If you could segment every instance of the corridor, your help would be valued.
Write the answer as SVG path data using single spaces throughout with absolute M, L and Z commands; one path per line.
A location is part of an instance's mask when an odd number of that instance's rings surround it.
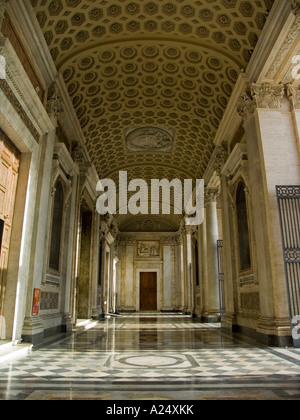
M 179 400 L 234 399 L 300 399 L 300 350 L 263 347 L 238 335 L 229 336 L 222 332 L 219 324 L 203 324 L 193 321 L 189 316 L 146 314 L 126 315 L 89 325 L 90 329 L 78 332 L 69 337 L 44 347 L 36 348 L 26 357 L 10 363 L 0 365 L 0 400 L 7 400 Z

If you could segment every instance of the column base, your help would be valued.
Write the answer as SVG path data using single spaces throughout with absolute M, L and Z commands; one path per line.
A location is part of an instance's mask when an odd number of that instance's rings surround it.
M 270 347 L 292 347 L 293 343 L 289 321 L 289 319 L 277 320 L 273 318 L 259 318 L 255 327 L 251 326 L 247 326 L 245 320 L 242 321 L 244 325 L 240 325 L 242 320 L 238 321 L 236 317 L 227 314 L 222 320 L 222 330 L 228 334 L 238 333 L 251 338 L 258 342 Z
M 33 345 L 37 345 L 43 343 L 44 339 L 44 326 L 39 317 L 32 318 L 31 316 L 30 318 L 25 318 L 22 331 L 22 340 L 27 343 L 32 343 Z
M 71 333 L 73 330 L 73 324 L 71 316 L 68 314 L 63 317 L 61 327 L 61 332 L 64 333 Z
M 257 328 L 256 326 L 257 340 L 266 345 L 276 347 L 281 347 L 292 346 L 293 343 L 289 318 L 283 319 L 278 319 L 262 317 L 258 320 Z
M 120 314 L 125 313 L 125 314 L 128 313 L 135 313 L 137 312 L 135 308 L 122 308 L 124 309 L 119 309 L 119 312 Z
M 205 323 L 220 323 L 221 321 L 221 317 L 219 312 L 210 312 L 202 314 L 201 319 L 202 322 Z
M 228 314 L 228 313 L 222 318 L 221 323 L 222 330 L 223 330 L 227 333 L 233 333 L 238 332 L 238 324 L 236 316 L 236 314 Z

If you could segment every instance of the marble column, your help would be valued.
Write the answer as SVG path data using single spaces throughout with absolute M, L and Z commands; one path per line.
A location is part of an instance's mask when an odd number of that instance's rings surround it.
M 120 262 L 121 267 L 120 272 L 121 270 L 120 277 L 120 297 L 119 295 L 120 306 L 121 310 L 124 310 L 126 302 L 125 296 L 126 286 L 126 240 L 122 238 L 122 239 L 119 245 L 119 253 L 121 261 Z
M 125 291 L 125 311 L 136 311 L 135 295 L 134 288 L 134 247 L 136 243 L 135 238 L 127 238 L 126 241 L 126 279 L 125 286 L 126 284 Z
M 64 293 L 62 297 L 62 312 L 63 316 L 62 325 L 62 332 L 68 332 L 72 331 L 72 300 L 71 302 L 73 290 L 72 285 L 72 278 L 74 265 L 74 261 L 76 238 L 76 225 L 75 221 L 76 215 L 77 189 L 78 180 L 78 176 L 74 171 L 72 178 L 70 186 L 71 192 L 69 199 L 65 205 L 65 209 L 67 216 L 66 224 L 67 224 L 65 243 L 64 248 L 65 248 L 66 256 L 65 273 L 64 271 L 65 282 Z
M 234 330 L 237 323 L 237 312 L 238 308 L 237 295 L 237 284 L 236 259 L 234 243 L 235 245 L 235 233 L 234 222 L 235 216 L 233 202 L 233 198 L 230 193 L 229 190 L 228 180 L 226 176 L 222 174 L 220 178 L 221 180 L 221 193 L 222 213 L 223 239 L 224 272 L 225 286 L 225 315 L 222 321 L 222 327 L 231 331 Z
M 270 83 L 252 84 L 251 92 L 247 91 L 241 98 L 238 107 L 238 112 L 244 119 L 249 161 L 249 176 L 252 193 L 252 205 L 255 221 L 251 239 L 255 241 L 257 252 L 257 264 L 259 268 L 257 273 L 260 295 L 260 316 L 256 328 L 257 332 L 263 341 L 269 344 L 286 345 L 290 333 L 287 292 L 283 259 L 281 232 L 276 194 L 276 185 L 298 185 L 300 181 L 300 169 L 299 146 L 296 134 L 294 117 L 291 112 L 283 112 L 282 103 L 286 109 L 287 99 L 285 95 L 285 87 L 281 85 L 274 85 Z M 288 156 L 287 160 L 283 156 Z
M 185 229 L 185 266 L 186 270 L 185 287 L 185 312 L 190 315 L 192 315 L 194 303 L 193 294 L 193 272 L 192 241 L 192 237 L 194 226 L 187 226 Z
M 174 265 L 175 273 L 175 278 L 176 284 L 175 288 L 176 292 L 175 301 L 175 309 L 179 311 L 183 311 L 184 305 L 184 280 L 183 282 L 184 277 L 183 254 L 183 241 L 182 236 L 178 236 L 175 240 L 176 244 L 175 249 L 175 261 Z
M 206 232 L 206 222 L 205 217 L 203 222 L 198 228 L 198 233 L 199 255 L 199 282 L 200 302 L 197 306 L 196 316 L 201 319 L 203 314 L 206 312 L 204 307 L 207 288 L 207 259 L 206 255 L 207 255 Z
M 113 275 L 114 253 L 114 243 L 115 239 L 111 233 L 109 228 L 106 233 L 105 252 L 105 278 L 103 288 L 103 297 L 106 303 L 104 303 L 104 310 L 106 314 L 112 311 L 112 305 L 113 283 Z
M 92 318 L 97 319 L 99 318 L 98 291 L 99 277 L 99 245 L 100 241 L 99 222 L 100 218 L 99 214 L 95 208 L 94 208 L 92 228 L 92 265 L 91 269 L 92 281 Z
M 34 234 L 33 240 L 35 251 L 32 255 L 31 264 L 32 269 L 29 278 L 27 294 L 27 301 L 24 324 L 22 334 L 24 341 L 32 342 L 35 344 L 42 342 L 44 338 L 44 326 L 39 316 L 32 316 L 33 295 L 34 289 L 41 289 L 41 285 L 44 277 L 45 258 L 47 258 L 47 251 L 48 247 L 46 243 L 51 182 L 54 144 L 56 132 L 56 128 L 41 139 L 39 159 L 39 165 L 37 177 L 38 186 L 37 187 L 37 198 L 35 208 L 35 218 L 36 228 Z M 62 100 L 56 89 L 55 84 L 49 91 L 48 102 L 46 108 L 54 127 L 57 127 L 57 121 L 64 111 Z
M 163 285 L 164 296 L 163 300 L 164 304 L 162 310 L 165 311 L 170 311 L 173 309 L 172 302 L 173 280 L 172 273 L 173 269 L 172 252 L 173 238 L 162 238 L 163 250 L 163 270 L 164 278 Z
M 14 219 L 13 223 L 14 229 L 12 233 L 11 242 L 10 261 L 15 261 L 11 269 L 8 273 L 7 282 L 7 293 L 10 293 L 16 297 L 14 315 L 14 319 L 7 319 L 7 331 L 12 331 L 12 341 L 17 342 L 21 340 L 26 303 L 28 282 L 28 278 L 30 270 L 30 256 L 33 251 L 32 244 L 34 225 L 34 207 L 32 204 L 36 199 L 36 190 L 37 188 L 36 177 L 38 169 L 38 148 L 31 154 L 22 155 L 17 191 L 18 204 L 15 209 Z
M 217 251 L 218 231 L 217 199 L 219 194 L 219 189 L 211 188 L 207 188 L 205 193 L 206 205 L 206 222 L 207 266 L 207 294 L 206 311 L 204 315 L 204 321 L 209 322 L 218 322 L 220 319 L 220 301 L 219 290 L 218 267 L 218 255 Z

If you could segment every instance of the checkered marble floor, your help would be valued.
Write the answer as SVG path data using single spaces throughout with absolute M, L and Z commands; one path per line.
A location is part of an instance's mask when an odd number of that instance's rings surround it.
M 180 393 L 180 399 L 252 398 L 257 399 L 300 399 L 300 351 L 292 349 L 276 349 L 256 346 L 246 342 L 239 336 L 233 337 L 222 334 L 220 325 L 195 323 L 191 320 L 178 317 L 173 320 L 160 318 L 154 319 L 122 318 L 100 323 L 92 329 L 68 338 L 44 348 L 34 351 L 26 357 L 5 365 L 0 365 L 0 399 L 70 399 L 70 388 L 74 399 L 125 399 L 146 399 L 151 395 L 159 399 L 171 399 Z

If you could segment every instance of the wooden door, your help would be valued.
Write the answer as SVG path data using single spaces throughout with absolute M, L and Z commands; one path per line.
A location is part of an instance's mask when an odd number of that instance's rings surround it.
M 5 294 L 7 273 L 10 242 L 13 218 L 15 204 L 20 158 L 20 154 L 1 129 L 0 130 L 0 242 L 0 315 L 3 315 L 3 307 Z
M 140 278 L 140 311 L 157 311 L 157 273 L 141 273 Z

